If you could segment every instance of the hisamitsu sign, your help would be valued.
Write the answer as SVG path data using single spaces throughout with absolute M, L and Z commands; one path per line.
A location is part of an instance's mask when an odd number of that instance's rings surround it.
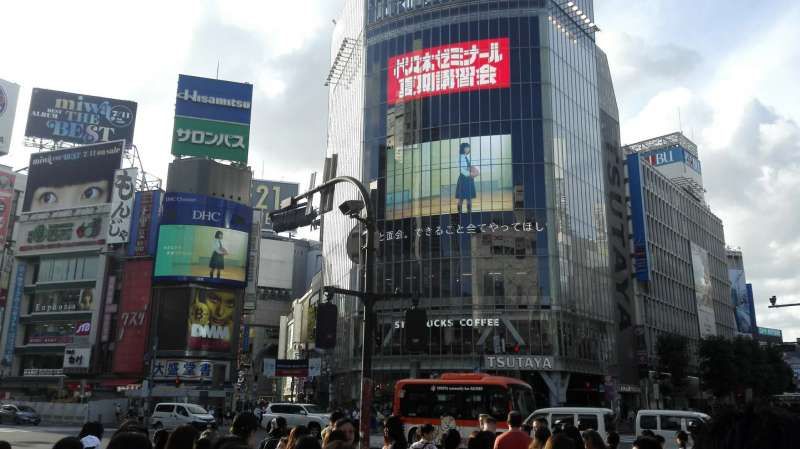
M 416 51 L 391 57 L 388 62 L 387 91 L 387 102 L 391 104 L 432 96 L 466 91 L 499 88 L 506 88 L 510 86 L 510 46 L 508 38 L 496 38 L 450 44 Z

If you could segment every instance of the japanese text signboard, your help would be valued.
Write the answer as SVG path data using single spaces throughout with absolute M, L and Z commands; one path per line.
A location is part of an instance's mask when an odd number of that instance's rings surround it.
M 130 233 L 133 203 L 135 191 L 135 184 L 138 172 L 137 168 L 117 169 L 114 176 L 111 208 L 106 241 L 107 244 L 115 244 L 128 242 L 130 238 Z
M 0 79 L 0 155 L 8 154 L 10 146 L 19 90 L 19 85 Z
M 228 362 L 224 362 L 205 360 L 167 359 L 157 359 L 154 364 L 152 370 L 152 378 L 155 380 L 167 380 L 179 378 L 182 380 L 212 381 L 216 364 L 221 369 L 227 371 Z
M 179 75 L 176 103 L 176 110 L 172 143 L 172 154 L 205 157 L 246 163 L 249 147 L 249 132 L 251 116 L 252 85 L 248 84 L 183 75 Z
M 26 137 L 40 138 L 82 144 L 89 144 L 123 139 L 132 143 L 137 107 L 135 102 L 36 88 L 32 92 L 30 108 L 25 134 Z
M 159 190 L 136 192 L 134 199 L 130 243 L 128 246 L 128 256 L 154 256 L 156 251 L 156 244 L 163 192 Z
M 420 50 L 391 57 L 388 64 L 387 91 L 388 103 L 393 104 L 436 95 L 483 89 L 506 88 L 510 86 L 509 38 L 498 38 L 463 42 Z

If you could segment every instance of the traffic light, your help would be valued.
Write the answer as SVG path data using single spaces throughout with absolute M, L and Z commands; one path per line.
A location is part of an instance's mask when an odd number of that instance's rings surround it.
M 175 386 L 176 388 L 180 388 L 181 386 L 181 380 L 179 376 L 176 376 L 175 381 Z
M 420 353 L 427 352 L 428 348 L 428 338 L 427 315 L 425 309 L 413 308 L 405 311 L 405 322 L 404 326 L 405 342 L 405 353 Z
M 269 216 L 273 226 L 273 230 L 278 233 L 295 229 L 311 225 L 315 220 L 317 216 L 317 212 L 313 210 L 307 214 L 307 203 L 296 205 L 270 212 Z
M 322 302 L 317 305 L 316 328 L 316 347 L 322 349 L 333 349 L 336 345 L 337 324 L 338 314 L 338 310 L 336 305 L 329 302 Z

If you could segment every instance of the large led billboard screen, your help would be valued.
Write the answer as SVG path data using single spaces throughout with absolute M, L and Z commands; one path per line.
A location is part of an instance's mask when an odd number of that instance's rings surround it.
M 161 225 L 159 229 L 158 244 L 154 276 L 158 281 L 197 281 L 220 284 L 245 285 L 246 275 L 249 230 L 252 222 L 252 211 L 249 207 L 223 199 L 194 194 L 169 192 L 165 195 Z
M 400 219 L 423 215 L 497 211 L 511 211 L 513 207 L 512 153 L 511 135 L 492 135 L 466 138 L 442 140 L 386 149 L 386 219 Z
M 510 87 L 510 46 L 508 37 L 456 43 L 419 50 L 391 57 L 388 62 L 387 99 L 389 104 L 393 104 L 436 95 L 484 89 L 505 88 Z
M 69 209 L 108 203 L 111 198 L 115 170 L 120 168 L 125 142 L 120 140 L 55 151 L 38 152 L 31 155 L 28 170 L 28 175 L 23 206 L 23 212 L 36 212 Z
M 25 136 L 74 143 L 79 145 L 122 140 L 132 143 L 137 109 L 136 102 L 36 88 L 32 92 L 31 101 Z
M 188 349 L 202 351 L 227 352 L 231 350 L 234 331 L 234 319 L 236 308 L 236 292 L 216 289 L 194 289 L 189 313 L 188 326 Z

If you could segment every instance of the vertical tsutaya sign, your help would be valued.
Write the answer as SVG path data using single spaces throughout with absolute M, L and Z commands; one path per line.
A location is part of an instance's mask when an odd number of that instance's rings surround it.
M 110 200 L 115 171 L 120 168 L 121 160 L 126 141 L 119 140 L 55 151 L 46 151 L 34 153 L 30 157 L 23 212 L 36 212 L 78 208 L 106 203 Z
M 88 144 L 118 140 L 132 142 L 137 108 L 135 102 L 37 88 L 33 88 L 25 136 L 81 144 Z
M 432 96 L 466 91 L 499 88 L 506 88 L 510 86 L 510 47 L 508 37 L 456 43 L 420 50 L 390 57 L 388 63 L 387 90 L 388 103 L 392 104 Z
M 649 282 L 650 278 L 649 265 L 650 267 L 650 261 L 648 248 L 643 187 L 642 183 L 641 162 L 639 154 L 631 154 L 627 158 L 632 223 L 634 248 L 633 247 L 634 261 L 634 272 L 637 279 L 644 282 Z
M 12 172 L 0 170 L 0 244 L 3 244 L 6 240 L 9 229 L 9 223 L 11 215 L 11 210 L 13 206 L 14 192 L 15 174 Z
M 133 207 L 133 216 L 131 224 L 131 235 L 130 240 L 131 244 L 128 245 L 128 256 L 154 256 L 156 251 L 157 234 L 161 207 L 161 200 L 163 192 L 159 190 L 136 192 Z
M 138 172 L 138 168 L 129 168 L 116 170 L 114 176 L 112 196 L 111 209 L 108 226 L 106 244 L 112 244 L 125 243 L 129 241 L 132 216 L 132 209 L 134 197 L 136 180 Z
M 690 243 L 691 248 L 692 266 L 695 292 L 700 333 L 700 337 L 703 338 L 716 335 L 716 327 L 714 307 L 712 295 L 712 288 L 708 252 L 693 242 Z
M 183 75 L 179 75 L 172 143 L 172 154 L 205 157 L 240 162 L 247 162 L 249 143 L 249 134 L 251 117 L 252 85 L 248 84 Z
M 18 325 L 22 295 L 24 288 L 26 268 L 26 263 L 19 261 L 14 282 L 14 290 L 11 302 L 11 306 L 6 337 L 6 345 L 3 358 L 3 364 L 9 367 L 13 359 L 13 356 L 16 343 L 16 336 Z
M 0 155 L 8 154 L 10 145 L 19 90 L 19 85 L 0 79 Z

